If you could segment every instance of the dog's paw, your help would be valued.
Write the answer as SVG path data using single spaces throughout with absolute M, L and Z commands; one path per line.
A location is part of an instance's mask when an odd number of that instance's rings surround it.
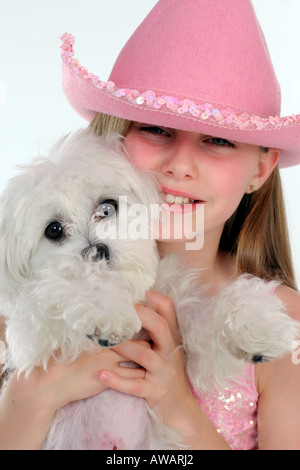
M 275 352 L 274 350 L 270 353 L 269 351 L 257 352 L 255 353 L 247 351 L 238 347 L 234 347 L 233 345 L 230 345 L 229 349 L 230 349 L 232 354 L 237 358 L 249 363 L 256 364 L 261 363 L 268 362 L 283 356 L 287 351 L 286 347 L 282 353 L 277 350 Z
M 231 330 L 229 348 L 236 357 L 255 364 L 262 362 L 268 362 L 280 358 L 294 350 L 296 340 L 299 330 L 299 324 L 282 311 L 274 308 L 272 316 L 267 316 L 263 310 L 258 316 L 235 330 Z
M 231 285 L 228 289 L 224 289 L 223 296 L 219 298 L 218 305 L 219 320 L 221 323 L 222 337 L 232 354 L 236 357 L 252 363 L 267 362 L 282 357 L 286 354 L 293 351 L 296 339 L 299 332 L 299 324 L 286 314 L 284 306 L 279 298 L 274 295 L 269 295 L 270 289 L 270 285 L 257 278 L 241 277 Z
M 91 335 L 87 335 L 88 338 L 93 341 L 97 343 L 98 343 L 98 345 L 102 347 L 109 348 L 117 345 L 122 342 L 126 339 L 130 339 L 129 338 L 125 338 L 113 332 L 109 335 L 102 335 L 100 330 L 96 327 L 94 334 Z
M 114 346 L 133 337 L 140 330 L 142 326 L 139 318 L 134 309 L 134 314 L 129 316 L 123 315 L 121 319 L 111 317 L 105 319 L 102 323 L 98 322 L 97 326 L 94 328 L 92 333 L 87 334 L 87 337 L 102 347 L 109 348 Z
M 259 363 L 268 362 L 282 357 L 289 353 L 293 352 L 297 343 L 296 340 L 293 340 L 288 337 L 286 338 L 281 338 L 276 341 L 276 337 L 271 339 L 271 336 L 267 336 L 264 339 L 260 337 L 259 342 L 258 340 L 256 345 L 254 340 L 252 345 L 248 343 L 248 345 L 243 344 L 240 348 L 237 345 L 231 344 L 229 348 L 234 356 L 247 362 L 255 364 Z M 273 333 L 270 331 L 270 335 Z

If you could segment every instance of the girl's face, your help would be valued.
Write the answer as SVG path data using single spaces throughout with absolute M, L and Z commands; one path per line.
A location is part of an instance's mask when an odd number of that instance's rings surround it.
M 248 144 L 237 143 L 203 134 L 159 127 L 145 124 L 135 123 L 126 136 L 125 147 L 132 159 L 139 168 L 156 172 L 158 180 L 169 204 L 176 203 L 183 208 L 185 203 L 192 204 L 193 211 L 198 204 L 204 205 L 204 231 L 206 235 L 212 231 L 216 231 L 221 236 L 224 224 L 234 212 L 238 206 L 244 194 L 249 191 L 250 184 L 255 184 L 255 177 L 259 172 L 261 153 L 260 147 Z

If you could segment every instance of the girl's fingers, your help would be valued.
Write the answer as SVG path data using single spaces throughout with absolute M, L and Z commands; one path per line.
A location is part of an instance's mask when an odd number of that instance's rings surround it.
M 140 365 L 143 369 L 141 370 L 147 370 L 151 372 L 156 366 L 157 358 L 151 349 L 150 343 L 142 342 L 147 344 L 147 346 L 141 342 L 129 340 L 123 343 L 122 343 L 114 348 L 122 357 L 135 362 Z M 127 374 L 130 375 L 130 373 Z
M 180 336 L 178 328 L 177 319 L 175 309 L 173 303 L 170 298 L 154 290 L 151 290 L 146 293 L 147 298 L 150 302 L 153 307 L 161 316 L 165 318 L 168 324 L 175 342 L 178 344 L 181 342 Z
M 145 369 L 141 367 L 137 368 L 126 367 L 120 366 L 118 369 L 118 373 L 120 376 L 120 377 L 132 379 L 144 379 L 145 375 Z
M 101 382 L 105 384 L 108 388 L 112 388 L 123 393 L 140 397 L 144 397 L 145 381 L 141 379 L 132 380 L 131 378 L 121 377 L 108 370 L 104 370 L 99 372 L 98 377 Z
M 155 301 L 155 308 L 141 305 L 136 305 L 136 310 L 142 323 L 142 325 L 149 333 L 154 345 L 154 349 L 158 349 L 166 353 L 173 351 L 176 346 L 180 344 L 180 337 L 177 331 L 177 326 L 175 313 L 173 305 L 169 298 L 165 296 L 155 295 L 155 300 L 154 295 L 151 294 L 151 298 Z
M 111 349 L 122 357 L 135 362 L 141 366 L 146 371 L 152 373 L 161 369 L 161 361 L 173 354 L 180 342 L 175 311 L 172 301 L 166 296 L 152 290 L 147 296 L 153 306 L 136 305 L 136 310 L 141 320 L 143 326 L 148 332 L 153 342 L 153 351 L 149 342 L 133 340 L 126 341 Z M 133 378 L 133 373 L 127 370 L 121 377 L 130 379 Z M 121 374 L 118 370 L 114 369 L 112 372 L 117 372 L 113 376 L 115 381 Z M 135 372 L 137 378 L 141 378 L 141 371 Z M 115 383 L 110 387 L 115 388 Z M 155 354 L 159 351 L 160 354 Z
M 168 324 L 167 320 L 151 308 L 139 305 L 136 308 L 137 313 L 141 321 L 142 325 L 148 332 L 152 340 L 154 345 L 154 349 L 158 349 L 162 351 L 169 351 L 170 349 L 174 349 L 175 342 Z

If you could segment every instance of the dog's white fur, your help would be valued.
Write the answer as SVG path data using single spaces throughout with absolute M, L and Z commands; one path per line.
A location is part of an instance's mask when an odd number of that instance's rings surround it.
M 224 380 L 241 371 L 245 360 L 251 361 L 256 354 L 264 360 L 275 359 L 292 350 L 298 327 L 284 312 L 283 306 L 277 297 L 268 295 L 274 284 L 252 277 L 242 276 L 212 297 L 205 296 L 206 286 L 199 290 L 197 279 L 200 273 L 183 269 L 178 259 L 172 256 L 159 260 L 155 241 L 151 238 L 133 240 L 129 238 L 99 240 L 99 225 L 107 221 L 94 216 L 100 201 L 127 196 L 129 206 L 135 203 L 146 205 L 159 202 L 159 193 L 153 177 L 137 170 L 122 153 L 120 138 L 107 141 L 82 130 L 71 138 L 65 139 L 55 146 L 49 158 L 41 157 L 28 166 L 23 173 L 11 180 L 1 199 L 0 254 L 1 258 L 1 292 L 7 325 L 7 339 L 11 357 L 9 366 L 30 373 L 35 365 L 42 365 L 46 368 L 49 357 L 59 355 L 56 360 L 74 360 L 82 350 L 94 351 L 99 347 L 97 341 L 110 345 L 131 338 L 139 332 L 141 324 L 132 304 L 144 301 L 146 291 L 152 287 L 171 297 L 176 309 L 189 379 L 196 390 L 207 392 L 224 385 Z M 122 394 L 113 390 L 107 390 L 97 396 L 70 404 L 57 412 L 44 446 L 48 449 L 103 449 L 116 447 L 120 449 L 171 449 L 180 446 L 181 437 L 163 425 L 154 410 L 150 410 L 145 400 Z M 54 220 L 65 226 L 67 235 L 63 241 L 51 241 L 45 237 L 44 230 Z M 102 242 L 109 250 L 109 261 L 104 256 L 95 262 L 92 249 L 84 258 L 83 251 Z

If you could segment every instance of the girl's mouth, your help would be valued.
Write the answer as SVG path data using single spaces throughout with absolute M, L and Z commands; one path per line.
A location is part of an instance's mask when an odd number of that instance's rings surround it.
M 165 193 L 165 202 L 169 204 L 176 204 L 180 205 L 189 204 L 193 204 L 201 201 L 198 200 L 188 198 L 190 197 L 182 196 L 174 196 L 173 194 Z
M 195 212 L 200 205 L 204 205 L 205 201 L 198 199 L 194 195 L 180 191 L 179 191 L 164 187 L 162 187 L 163 195 L 164 200 L 169 212 L 182 215 L 188 213 Z
M 185 192 L 179 191 L 164 187 L 162 187 L 162 190 L 164 194 L 164 199 L 167 204 L 171 205 L 175 204 L 176 205 L 195 204 L 200 203 L 204 203 L 205 201 L 199 199 L 195 196 L 191 194 Z

